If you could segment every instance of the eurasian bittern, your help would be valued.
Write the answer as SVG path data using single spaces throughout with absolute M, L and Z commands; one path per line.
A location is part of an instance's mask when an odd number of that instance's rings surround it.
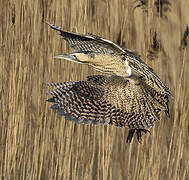
M 56 87 L 46 93 L 52 97 L 46 101 L 53 103 L 51 107 L 52 109 L 56 109 L 59 115 L 64 115 L 67 120 L 72 120 L 79 123 L 90 124 L 97 124 L 112 125 L 129 128 L 129 133 L 127 137 L 127 142 L 131 142 L 134 133 L 136 132 L 138 141 L 141 141 L 141 132 L 150 132 L 145 128 L 152 128 L 155 122 L 160 120 L 160 114 L 163 110 L 169 117 L 169 96 L 171 95 L 168 89 L 150 67 L 145 64 L 138 55 L 129 50 L 121 48 L 113 42 L 92 34 L 82 35 L 65 31 L 47 22 L 48 25 L 53 29 L 60 32 L 60 35 L 68 42 L 69 46 L 79 51 L 68 54 L 58 55 L 54 57 L 57 58 L 64 59 L 78 63 L 91 65 L 97 70 L 107 74 L 108 75 L 97 75 L 89 76 L 86 81 L 55 83 L 47 83 L 47 86 L 52 86 Z

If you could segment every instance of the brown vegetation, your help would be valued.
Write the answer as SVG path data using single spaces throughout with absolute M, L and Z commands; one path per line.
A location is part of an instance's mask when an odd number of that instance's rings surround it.
M 88 180 L 93 179 L 136 179 L 184 179 L 189 177 L 189 101 L 189 84 L 188 80 L 189 74 L 189 54 L 188 37 L 184 38 L 186 28 L 189 23 L 189 0 L 178 1 L 173 0 L 168 3 L 169 11 L 158 11 L 156 3 L 152 0 L 145 4 L 145 12 L 142 7 L 135 8 L 137 2 L 129 0 L 112 1 L 104 0 L 92 0 L 80 1 L 70 0 L 44 1 L 40 0 L 28 1 L 7 1 L 1 0 L 0 22 L 1 26 L 0 37 L 0 95 L 1 99 L 0 108 L 0 179 L 84 179 Z M 76 64 L 62 60 L 55 60 L 51 58 L 56 54 L 71 51 L 65 42 L 43 22 L 44 19 L 62 27 L 66 30 L 82 33 L 92 33 L 120 43 L 130 49 L 136 50 L 170 88 L 174 97 L 171 101 L 171 118 L 167 119 L 164 115 L 151 131 L 151 135 L 143 135 L 143 141 L 140 145 L 136 140 L 130 144 L 126 144 L 127 128 L 117 128 L 109 126 L 89 126 L 76 124 L 56 115 L 45 101 L 47 88 L 43 86 L 43 82 L 57 82 L 81 80 L 85 79 L 87 75 L 98 74 L 93 69 L 83 65 Z M 154 33 L 156 33 L 156 38 L 160 43 L 157 51 L 153 51 L 152 55 L 156 57 L 152 62 L 147 58 L 154 42 Z M 180 43 L 185 39 L 184 46 Z

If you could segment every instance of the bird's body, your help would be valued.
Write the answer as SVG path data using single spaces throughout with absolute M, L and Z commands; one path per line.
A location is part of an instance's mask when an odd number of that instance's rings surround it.
M 160 120 L 160 114 L 163 110 L 169 116 L 169 96 L 171 95 L 168 89 L 150 67 L 145 64 L 136 54 L 129 50 L 123 49 L 114 43 L 97 36 L 89 34 L 87 35 L 83 35 L 67 32 L 49 23 L 47 23 L 51 28 L 60 32 L 62 37 L 71 45 L 69 46 L 79 51 L 74 53 L 66 54 L 56 56 L 54 57 L 64 59 L 78 63 L 91 65 L 93 67 L 97 70 L 107 74 L 108 75 L 99 75 L 89 76 L 87 80 L 85 81 L 46 84 L 56 88 L 46 93 L 52 96 L 48 101 L 55 104 L 51 107 L 57 110 L 59 114 L 64 115 L 67 119 L 76 121 L 81 123 L 94 124 L 110 124 L 121 127 L 129 127 L 130 131 L 127 140 L 130 142 L 136 129 L 138 141 L 140 140 L 142 131 L 146 133 L 147 132 L 146 128 L 151 128 L 154 124 L 154 122 Z

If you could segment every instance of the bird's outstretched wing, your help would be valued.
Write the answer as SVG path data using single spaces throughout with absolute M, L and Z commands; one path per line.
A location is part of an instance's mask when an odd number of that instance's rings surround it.
M 70 47 L 76 50 L 81 51 L 87 51 L 99 53 L 120 53 L 125 51 L 120 47 L 111 41 L 107 40 L 95 35 L 91 34 L 83 35 L 75 33 L 73 33 L 65 31 L 59 27 L 49 23 L 50 22 L 46 22 L 51 28 L 59 32 L 60 32 L 60 34 L 68 43 Z
M 124 116 L 120 117 L 116 116 L 116 108 L 107 101 L 104 97 L 104 91 L 103 82 L 106 78 L 102 76 L 97 76 L 93 78 L 89 77 L 88 81 L 69 82 L 59 83 L 48 83 L 45 85 L 54 87 L 56 88 L 47 92 L 47 94 L 53 96 L 46 101 L 54 103 L 51 107 L 52 109 L 56 109 L 59 115 L 64 115 L 67 120 L 72 120 L 79 123 L 90 124 L 112 124 L 112 120 L 119 121 L 125 121 Z
M 46 93 L 52 97 L 46 101 L 53 103 L 51 108 L 57 110 L 59 115 L 64 115 L 67 120 L 72 120 L 79 123 L 90 124 L 101 124 L 108 125 L 106 124 L 114 125 L 120 127 L 129 127 L 129 129 L 134 129 L 138 132 L 137 136 L 139 140 L 141 138 L 141 129 L 151 128 L 154 124 L 154 122 L 159 120 L 160 116 L 161 108 L 149 101 L 145 91 L 141 87 L 124 80 L 123 78 L 112 77 L 108 77 L 101 75 L 97 75 L 88 77 L 87 81 L 70 82 L 58 83 L 47 83 L 47 87 L 48 86 L 56 87 Z M 127 141 L 130 142 L 132 138 L 133 132 L 130 131 Z M 147 132 L 143 130 L 142 131 Z
M 91 34 L 83 35 L 78 34 L 69 32 L 63 30 L 59 27 L 53 25 L 47 22 L 48 25 L 53 29 L 60 32 L 60 35 L 68 42 L 69 46 L 79 51 L 77 52 L 68 54 L 56 55 L 55 58 L 64 59 L 75 62 L 76 63 L 87 64 L 93 67 L 97 70 L 101 72 L 111 74 L 115 74 L 119 76 L 129 76 L 129 71 L 127 71 L 127 68 L 129 68 L 125 62 L 122 55 L 126 51 L 111 41 L 102 38 L 98 36 L 92 35 Z

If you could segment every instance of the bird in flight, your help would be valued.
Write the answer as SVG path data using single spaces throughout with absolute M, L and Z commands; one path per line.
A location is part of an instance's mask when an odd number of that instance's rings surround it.
M 51 28 L 59 32 L 63 39 L 67 41 L 70 47 L 78 51 L 73 53 L 58 55 L 55 58 L 63 59 L 77 63 L 90 65 L 96 69 L 96 70 L 104 73 L 104 75 L 96 75 L 88 76 L 86 80 L 73 82 L 51 83 L 46 83 L 47 86 L 54 87 L 46 93 L 51 96 L 47 101 L 53 104 L 51 108 L 56 110 L 59 115 L 64 115 L 67 120 L 72 120 L 79 123 L 88 124 L 94 124 L 113 125 L 119 127 L 129 127 L 129 132 L 127 138 L 127 142 L 131 142 L 134 134 L 136 133 L 139 143 L 142 139 L 142 132 L 145 133 L 149 132 L 148 128 L 153 127 L 155 122 L 160 120 L 160 114 L 164 111 L 168 117 L 169 115 L 169 98 L 171 94 L 168 88 L 154 72 L 152 68 L 145 64 L 137 54 L 127 49 L 124 49 L 111 41 L 92 34 L 83 35 L 69 32 L 62 30 L 61 28 L 47 22 L 46 22 Z

